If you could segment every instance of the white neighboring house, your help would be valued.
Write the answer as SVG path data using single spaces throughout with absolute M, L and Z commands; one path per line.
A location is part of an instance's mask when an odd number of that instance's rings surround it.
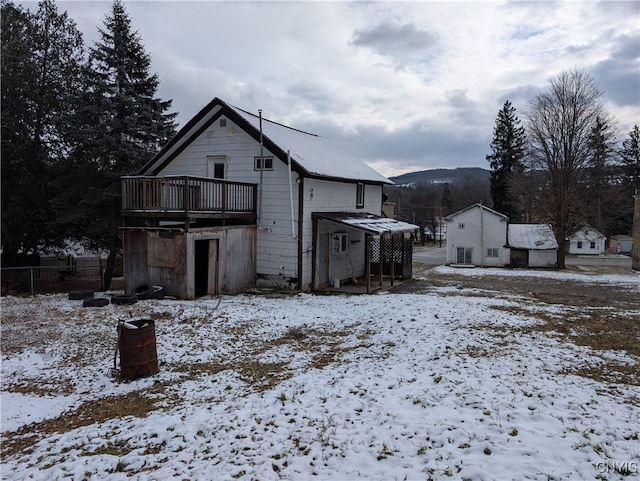
M 410 277 L 412 234 L 419 227 L 382 217 L 383 186 L 392 182 L 328 139 L 271 121 L 215 98 L 188 122 L 137 175 L 123 178 L 124 255 L 126 288 L 130 290 L 141 284 L 160 284 L 167 287 L 170 294 L 190 299 L 198 295 L 240 292 L 259 282 L 305 290 L 325 287 L 371 273 L 372 266 L 384 271 Z M 402 266 L 382 266 L 386 261 L 400 258 Z
M 518 268 L 537 267 L 555 267 L 557 263 L 557 258 L 558 244 L 556 240 L 551 226 L 547 224 L 510 224 L 508 227 L 508 246 L 510 250 L 510 266 Z
M 509 264 L 509 251 L 505 246 L 507 235 L 507 229 L 508 217 L 481 204 L 477 203 L 445 217 L 447 238 L 447 264 L 486 267 L 501 267 Z
M 569 238 L 568 254 L 600 255 L 604 254 L 606 238 L 600 231 L 588 225 L 583 225 L 573 234 Z

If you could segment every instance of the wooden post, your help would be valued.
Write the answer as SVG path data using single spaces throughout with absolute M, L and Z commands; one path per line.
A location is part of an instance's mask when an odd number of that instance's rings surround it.
M 391 237 L 391 250 L 390 273 L 391 277 L 390 284 L 392 288 L 394 286 L 395 268 L 395 250 L 396 246 L 395 244 L 396 236 L 392 232 Z
M 371 260 L 371 234 L 365 234 L 365 266 L 366 288 L 366 293 L 369 294 L 371 289 L 370 288 Z
M 640 193 L 637 189 L 634 198 L 634 212 L 633 219 L 632 238 L 633 236 L 632 245 L 632 269 L 640 272 Z

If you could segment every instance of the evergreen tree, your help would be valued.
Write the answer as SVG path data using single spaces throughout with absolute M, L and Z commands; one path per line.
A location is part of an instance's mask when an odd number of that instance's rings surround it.
M 40 247 L 56 243 L 49 229 L 52 212 L 49 201 L 53 193 L 50 181 L 52 168 L 65 154 L 68 148 L 63 129 L 69 118 L 69 98 L 78 88 L 84 49 L 81 35 L 66 13 L 59 14 L 52 0 L 42 0 L 34 13 L 5 0 L 2 4 L 2 61 L 1 65 L 2 113 L 2 242 L 4 266 L 16 263 L 18 254 L 36 254 Z
M 628 138 L 623 141 L 622 148 L 619 152 L 619 156 L 625 178 L 625 184 L 629 186 L 631 193 L 640 193 L 640 128 L 636 124 L 628 133 Z
M 114 0 L 110 15 L 105 19 L 104 28 L 99 28 L 100 38 L 91 49 L 85 91 L 79 99 L 76 118 L 72 127 L 76 134 L 66 177 L 72 181 L 78 175 L 86 175 L 93 182 L 79 186 L 82 191 L 73 198 L 80 201 L 66 217 L 75 226 L 83 226 L 84 234 L 97 246 L 108 249 L 109 253 L 105 277 L 105 289 L 109 286 L 113 273 L 114 264 L 121 245 L 119 232 L 121 200 L 121 176 L 135 174 L 158 150 L 162 144 L 175 134 L 174 113 L 168 113 L 172 101 L 163 101 L 155 97 L 159 82 L 158 75 L 150 74 L 150 56 L 146 53 L 139 34 L 132 30 L 130 19 L 121 1 Z
M 522 217 L 521 209 L 511 185 L 517 175 L 524 171 L 524 160 L 526 140 L 524 127 L 520 126 L 520 121 L 515 114 L 515 109 L 508 100 L 504 104 L 502 109 L 498 112 L 493 133 L 493 139 L 491 143 L 492 154 L 485 156 L 491 167 L 490 187 L 492 202 L 495 210 L 508 216 L 511 221 L 520 221 Z
M 588 140 L 588 159 L 587 163 L 585 192 L 589 202 L 589 208 L 586 214 L 586 220 L 589 224 L 607 235 L 612 235 L 608 228 L 608 219 L 604 215 L 604 208 L 608 200 L 612 195 L 615 187 L 611 181 L 612 174 L 610 166 L 614 159 L 615 150 L 614 145 L 615 140 L 614 133 L 610 122 L 600 116 L 597 116 L 591 129 Z

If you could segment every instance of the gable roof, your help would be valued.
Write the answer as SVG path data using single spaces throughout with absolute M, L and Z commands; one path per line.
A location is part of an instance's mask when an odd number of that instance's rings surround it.
M 448 221 L 452 220 L 455 217 L 463 213 L 475 208 L 479 208 L 485 211 L 487 211 L 500 217 L 502 220 L 507 221 L 509 217 L 496 211 L 485 206 L 479 203 L 476 203 L 449 215 L 445 217 L 445 220 Z
M 328 180 L 359 181 L 380 184 L 394 184 L 358 158 L 347 152 L 326 138 L 296 129 L 262 118 L 263 146 L 283 162 L 287 164 L 287 152 L 290 152 L 293 170 L 304 176 Z M 256 115 L 226 103 L 219 98 L 215 98 L 191 119 L 185 125 L 140 171 L 139 175 L 156 175 L 214 122 L 223 115 L 240 127 L 259 143 L 260 136 L 260 117 Z
M 517 249 L 539 250 L 558 249 L 558 244 L 550 224 L 510 224 L 508 227 L 508 243 L 507 247 Z
M 599 239 L 606 239 L 606 236 L 598 230 L 594 228 L 587 224 L 582 224 L 573 234 L 568 237 L 571 239 L 579 240 L 578 239 L 591 241 L 591 240 L 595 241 Z

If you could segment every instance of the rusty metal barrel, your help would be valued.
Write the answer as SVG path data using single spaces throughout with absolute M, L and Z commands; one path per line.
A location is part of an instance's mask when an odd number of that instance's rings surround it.
M 120 372 L 123 377 L 131 380 L 152 375 L 158 372 L 158 362 L 156 346 L 155 325 L 153 320 L 145 319 L 140 320 L 133 320 L 118 323 L 118 348 L 120 355 Z

